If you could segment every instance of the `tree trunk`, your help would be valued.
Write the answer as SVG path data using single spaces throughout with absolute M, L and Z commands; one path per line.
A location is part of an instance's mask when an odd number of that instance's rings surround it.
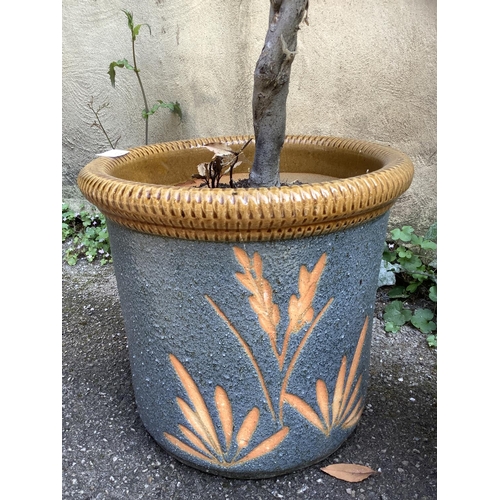
M 279 164 L 281 150 L 285 139 L 286 119 L 286 101 L 288 93 L 291 67 L 296 51 L 298 30 L 308 6 L 308 0 L 270 0 L 270 7 L 269 26 L 264 45 L 254 73 L 253 114 L 254 130 L 256 146 L 255 156 L 249 179 L 251 186 L 256 187 L 267 186 L 279 186 Z

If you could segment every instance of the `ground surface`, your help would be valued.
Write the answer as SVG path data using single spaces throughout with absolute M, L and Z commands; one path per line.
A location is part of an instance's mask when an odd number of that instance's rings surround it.
M 366 408 L 355 432 L 332 456 L 315 466 L 278 478 L 258 480 L 231 480 L 203 473 L 182 464 L 165 453 L 144 429 L 136 409 L 131 381 L 125 333 L 112 266 L 80 262 L 74 267 L 63 264 L 63 321 L 62 498 L 84 500 L 160 499 L 178 500 L 239 499 L 259 500 L 346 499 L 401 500 L 437 498 L 436 352 L 427 346 L 425 335 L 410 327 L 403 327 L 398 334 L 388 334 L 383 329 L 380 301 L 374 324 L 371 363 L 371 378 Z M 363 464 L 381 472 L 359 483 L 348 483 L 326 475 L 320 468 L 335 462 Z

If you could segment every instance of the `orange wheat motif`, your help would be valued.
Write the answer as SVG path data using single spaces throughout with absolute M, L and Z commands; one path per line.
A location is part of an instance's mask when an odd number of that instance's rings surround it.
M 302 266 L 299 273 L 299 280 L 298 284 L 299 296 L 293 295 L 290 298 L 288 311 L 289 317 L 289 323 L 285 335 L 282 351 L 279 357 L 279 366 L 282 371 L 285 359 L 288 345 L 291 334 L 297 333 L 305 326 L 313 321 L 314 317 L 314 311 L 312 307 L 312 303 L 315 296 L 318 283 L 326 263 L 326 254 L 323 254 L 311 272 L 308 272 L 306 266 Z
M 246 272 L 242 273 L 235 273 L 236 277 L 244 287 L 253 294 L 249 297 L 249 302 L 253 310 L 257 315 L 261 327 L 268 336 L 275 356 L 279 358 L 277 346 L 277 329 L 280 319 L 280 314 L 278 306 L 273 301 L 273 291 L 268 281 L 264 278 L 262 260 L 259 254 L 255 252 L 252 260 L 241 248 L 236 247 L 233 249 L 236 258 Z
M 291 334 L 297 333 L 304 327 L 312 322 L 314 318 L 314 311 L 312 303 L 316 293 L 318 283 L 326 263 L 326 254 L 322 255 L 310 273 L 304 265 L 300 268 L 298 286 L 299 296 L 291 295 L 288 308 L 289 322 L 284 336 L 283 345 L 280 353 L 277 344 L 277 330 L 280 319 L 279 307 L 273 301 L 273 293 L 272 288 L 268 281 L 264 278 L 262 260 L 258 253 L 254 253 L 253 259 L 249 257 L 245 251 L 235 246 L 234 253 L 236 258 L 245 271 L 244 273 L 235 273 L 236 277 L 245 288 L 253 294 L 249 298 L 250 305 L 257 316 L 262 329 L 268 335 L 272 349 L 279 363 L 280 370 L 283 370 L 285 359 Z
M 249 302 L 252 309 L 256 314 L 260 325 L 269 338 L 271 347 L 279 366 L 280 371 L 284 370 L 286 355 L 291 335 L 297 333 L 308 326 L 287 367 L 283 380 L 279 398 L 279 420 L 283 425 L 283 408 L 288 381 L 302 350 L 317 324 L 334 299 L 330 298 L 316 316 L 312 305 L 317 289 L 318 284 L 326 263 L 326 254 L 322 254 L 310 273 L 304 265 L 299 270 L 298 296 L 294 295 L 290 297 L 288 309 L 289 319 L 288 326 L 284 336 L 283 345 L 280 353 L 278 348 L 277 333 L 280 320 L 280 312 L 277 305 L 273 300 L 273 291 L 269 281 L 263 276 L 263 264 L 260 256 L 256 251 L 251 259 L 242 248 L 234 247 L 233 251 L 237 260 L 243 268 L 244 273 L 235 273 L 236 277 L 245 288 L 253 294 L 249 297 Z M 267 386 L 258 363 L 249 345 L 220 308 L 207 294 L 206 299 L 225 322 L 241 344 L 254 367 L 273 418 L 277 419 Z
M 207 300 L 212 306 L 219 316 L 225 321 L 229 328 L 237 338 L 251 362 L 255 370 L 263 391 L 265 397 L 271 413 L 274 420 L 276 418 L 275 411 L 263 376 L 259 366 L 252 351 L 250 347 L 237 330 L 232 324 L 227 317 L 222 311 L 209 296 L 205 296 Z
M 283 411 L 285 402 L 328 437 L 335 426 L 346 429 L 355 425 L 360 418 L 363 408 L 363 401 L 360 392 L 362 381 L 361 374 L 354 385 L 368 327 L 368 316 L 365 321 L 348 374 L 346 356 L 343 356 L 331 400 L 326 383 L 321 379 L 316 380 L 316 394 L 317 412 L 300 397 L 288 392 L 289 381 L 302 351 L 317 325 L 334 300 L 330 298 L 317 313 L 312 309 L 319 281 L 326 265 L 326 253 L 321 256 L 310 272 L 304 264 L 299 270 L 298 294 L 290 297 L 288 307 L 288 324 L 284 334 L 281 352 L 278 345 L 278 328 L 280 321 L 280 311 L 273 299 L 273 292 L 270 282 L 263 276 L 263 264 L 260 255 L 256 252 L 251 258 L 243 249 L 235 247 L 233 252 L 244 272 L 235 274 L 236 279 L 252 294 L 248 298 L 250 306 L 257 316 L 260 326 L 269 339 L 272 352 L 278 363 L 279 370 L 282 374 L 279 397 L 276 401 L 281 429 L 248 451 L 260 419 L 260 410 L 255 406 L 248 411 L 238 431 L 235 433 L 232 405 L 226 391 L 220 386 L 215 387 L 214 400 L 218 420 L 216 425 L 194 380 L 176 357 L 171 353 L 170 361 L 185 390 L 189 403 L 177 396 L 177 403 L 189 427 L 181 424 L 177 426 L 184 440 L 165 432 L 164 437 L 180 450 L 209 463 L 230 467 L 264 456 L 277 448 L 287 436 L 290 428 L 283 425 Z M 207 301 L 236 337 L 254 368 L 273 419 L 276 420 L 276 414 L 265 378 L 251 347 L 213 299 L 205 295 Z M 286 363 L 287 353 L 291 336 L 304 330 L 304 332 L 288 363 Z
M 181 424 L 178 426 L 187 443 L 164 431 L 165 438 L 171 443 L 182 451 L 207 462 L 228 467 L 232 467 L 260 457 L 269 453 L 279 446 L 288 434 L 289 428 L 284 427 L 260 443 L 239 459 L 239 457 L 249 446 L 259 421 L 260 413 L 258 407 L 253 407 L 245 417 L 235 437 L 232 406 L 226 391 L 220 386 L 216 386 L 214 396 L 215 405 L 217 409 L 221 432 L 224 438 L 221 444 L 215 425 L 210 415 L 204 400 L 196 384 L 188 372 L 176 357 L 171 354 L 170 361 L 185 390 L 190 402 L 191 406 L 178 396 L 177 403 L 191 429 Z
M 363 402 L 359 392 L 362 381 L 362 376 L 358 377 L 357 383 L 353 386 L 364 344 L 368 327 L 368 317 L 367 317 L 361 332 L 346 382 L 346 376 L 347 358 L 343 356 L 339 370 L 332 400 L 330 414 L 330 400 L 325 382 L 319 378 L 316 383 L 316 400 L 319 410 L 319 414 L 315 412 L 313 408 L 298 396 L 288 393 L 284 394 L 284 401 L 296 410 L 313 425 L 328 436 L 333 428 L 339 426 L 345 430 L 357 424 L 363 410 Z

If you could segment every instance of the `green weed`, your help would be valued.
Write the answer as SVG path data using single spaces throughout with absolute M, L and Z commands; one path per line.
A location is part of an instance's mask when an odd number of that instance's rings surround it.
M 140 74 L 140 69 L 138 68 L 136 54 L 136 40 L 140 32 L 141 27 L 147 27 L 151 35 L 151 29 L 149 25 L 144 23 L 135 25 L 132 12 L 122 9 L 127 18 L 128 27 L 131 33 L 132 55 L 132 64 L 126 59 L 122 59 L 118 61 L 114 61 L 110 63 L 108 73 L 112 87 L 115 87 L 116 73 L 115 68 L 122 68 L 130 70 L 134 72 L 137 78 L 144 104 L 144 108 L 142 111 L 142 116 L 145 121 L 145 143 L 147 146 L 149 137 L 148 129 L 149 117 L 153 115 L 158 109 L 163 108 L 168 109 L 182 120 L 182 111 L 179 102 L 164 102 L 161 100 L 157 100 L 152 107 L 149 107 L 143 83 Z
M 76 212 L 71 209 L 68 204 L 62 203 L 62 241 L 66 243 L 69 239 L 69 245 L 65 253 L 65 260 L 70 265 L 75 265 L 79 258 L 86 258 L 89 263 L 99 258 L 101 265 L 112 261 L 107 228 L 105 217 L 100 212 L 92 213 L 85 211 L 82 206 L 81 211 Z
M 437 262 L 436 258 L 437 246 L 437 222 L 430 227 L 425 236 L 417 236 L 411 226 L 405 226 L 391 230 L 392 238 L 386 242 L 382 258 L 391 265 L 391 269 L 396 276 L 396 284 L 388 291 L 387 295 L 390 301 L 384 309 L 385 331 L 393 333 L 398 332 L 401 327 L 409 322 L 427 336 L 428 346 L 437 347 L 437 326 L 436 322 L 437 302 Z M 422 301 L 431 305 L 428 307 L 421 307 Z M 414 304 L 413 308 L 407 307 L 410 303 Z

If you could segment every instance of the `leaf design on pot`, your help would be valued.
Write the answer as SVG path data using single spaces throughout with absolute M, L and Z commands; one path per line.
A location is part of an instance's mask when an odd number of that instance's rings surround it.
M 368 317 L 366 317 L 356 348 L 346 382 L 347 357 L 343 356 L 339 370 L 331 404 L 331 418 L 328 390 L 324 381 L 319 378 L 316 382 L 316 400 L 319 410 L 319 414 L 307 403 L 299 397 L 290 393 L 284 394 L 284 400 L 314 426 L 326 435 L 330 434 L 331 430 L 336 427 L 347 429 L 355 425 L 361 416 L 364 407 L 360 392 L 363 377 L 360 375 L 355 385 L 354 384 L 368 328 Z
M 236 437 L 236 441 L 238 446 L 236 456 L 245 448 L 249 445 L 251 439 L 257 427 L 260 416 L 258 408 L 254 407 L 246 416 Z
M 334 299 L 332 297 L 323 307 L 311 324 L 301 340 L 289 364 L 284 377 L 280 393 L 279 404 L 279 408 L 280 412 L 279 417 L 281 423 L 283 423 L 283 408 L 287 392 L 288 383 L 297 361 L 308 339 L 312 333 L 315 327 L 330 306 Z
M 291 335 L 298 332 L 305 326 L 313 321 L 314 315 L 314 311 L 312 306 L 313 300 L 316 294 L 317 286 L 326 264 L 326 253 L 323 253 L 311 272 L 307 270 L 306 266 L 302 265 L 299 274 L 298 288 L 299 296 L 293 295 L 290 298 L 288 310 L 289 322 L 287 329 L 285 333 L 282 351 L 279 357 L 279 361 L 280 369 L 283 369 L 285 359 L 289 341 Z
M 273 300 L 273 291 L 269 282 L 263 275 L 263 266 L 262 259 L 256 251 L 252 258 L 241 248 L 233 247 L 234 254 L 245 273 L 235 273 L 235 276 L 246 289 L 251 292 L 249 299 L 250 306 L 257 316 L 260 326 L 269 338 L 273 353 L 278 362 L 280 372 L 284 370 L 290 336 L 307 327 L 285 371 L 282 381 L 278 400 L 279 414 L 279 421 L 283 426 L 283 409 L 288 383 L 300 355 L 304 347 L 319 321 L 333 302 L 333 297 L 329 299 L 316 315 L 313 306 L 318 284 L 325 267 L 327 258 L 326 253 L 322 254 L 310 272 L 305 265 L 301 266 L 299 273 L 298 295 L 291 295 L 288 308 L 289 322 L 284 337 L 283 346 L 280 354 L 277 345 L 277 331 L 280 320 L 280 314 L 278 306 Z M 206 299 L 225 322 L 241 344 L 255 370 L 273 418 L 276 419 L 276 415 L 267 385 L 260 367 L 250 347 L 247 342 L 212 298 L 205 294 Z M 322 412 L 326 411 L 323 404 Z
M 285 395 L 284 401 L 294 408 L 296 410 L 307 420 L 321 431 L 328 435 L 328 428 L 323 424 L 321 420 L 311 406 L 307 404 L 304 400 L 299 397 L 289 393 Z
M 226 316 L 210 297 L 206 295 L 205 297 L 220 317 L 225 321 L 229 328 L 239 341 L 252 364 L 255 370 L 273 418 L 274 420 L 276 416 L 267 386 L 261 370 L 253 353 L 250 347 Z
M 352 387 L 356 376 L 368 329 L 369 319 L 367 315 L 362 329 L 353 358 L 345 386 L 341 385 L 335 389 L 334 398 L 332 405 L 332 425 L 340 425 L 344 428 L 348 428 L 356 424 L 360 417 L 363 410 L 363 404 L 362 400 L 358 398 L 362 380 L 362 375 L 360 375 L 354 389 Z M 341 365 L 338 378 L 344 379 L 347 361 L 344 355 Z M 343 370 L 342 377 L 339 375 Z
M 243 451 L 248 448 L 258 426 L 260 415 L 259 409 L 253 406 L 244 419 L 234 440 L 234 426 L 232 406 L 226 391 L 220 386 L 216 386 L 214 394 L 214 400 L 225 441 L 224 448 L 221 444 L 213 421 L 206 404 L 195 382 L 179 360 L 172 353 L 169 357 L 172 365 L 186 392 L 192 407 L 181 398 L 176 398 L 179 407 L 191 429 L 181 424 L 177 425 L 187 443 L 164 431 L 163 435 L 168 441 L 182 451 L 204 461 L 228 467 L 232 467 L 260 457 L 269 453 L 278 447 L 288 434 L 289 428 L 284 427 L 260 443 L 242 457 L 238 458 Z
M 226 450 L 230 447 L 234 425 L 233 420 L 232 407 L 230 401 L 226 392 L 222 387 L 216 386 L 214 398 L 219 415 L 219 417 L 225 438 Z
M 326 262 L 326 253 L 323 253 L 311 272 L 308 271 L 305 265 L 302 265 L 299 274 L 298 288 L 299 292 L 299 297 L 292 295 L 290 299 L 289 308 L 289 315 L 290 321 L 288 329 L 293 333 L 298 332 L 302 327 L 311 322 L 314 316 L 314 312 L 312 308 L 312 304 L 316 291 L 319 280 L 323 272 Z
M 236 277 L 245 288 L 253 294 L 249 298 L 249 302 L 259 321 L 260 326 L 268 336 L 274 353 L 279 363 L 280 370 L 283 370 L 285 360 L 289 342 L 291 335 L 298 332 L 305 326 L 314 320 L 314 310 L 312 305 L 320 278 L 325 267 L 327 257 L 326 253 L 322 254 L 312 271 L 308 271 L 306 266 L 302 265 L 299 272 L 298 289 L 299 295 L 291 295 L 288 308 L 289 322 L 284 337 L 282 349 L 280 353 L 277 344 L 277 330 L 280 320 L 280 312 L 277 304 L 273 302 L 273 291 L 269 282 L 263 275 L 263 268 L 262 259 L 256 251 L 251 259 L 242 248 L 234 247 L 233 251 L 237 260 L 244 269 L 245 273 L 235 273 Z
M 222 450 L 218 440 L 216 431 L 207 407 L 203 398 L 196 384 L 190 375 L 177 358 L 172 353 L 169 357 L 170 361 L 186 392 L 193 406 L 194 412 L 181 398 L 177 398 L 178 404 L 187 420 L 211 448 L 215 450 L 218 455 L 222 455 Z
M 255 252 L 252 259 L 240 248 L 234 246 L 233 250 L 236 258 L 245 271 L 244 273 L 235 273 L 236 277 L 245 288 L 253 294 L 249 298 L 249 302 L 253 310 L 257 316 L 261 327 L 268 336 L 275 356 L 279 358 L 277 346 L 277 329 L 280 319 L 280 314 L 278 306 L 273 301 L 273 290 L 268 280 L 264 278 L 262 260 L 259 254 Z
M 238 460 L 239 464 L 255 459 L 265 455 L 277 448 L 286 437 L 289 431 L 289 427 L 284 427 L 275 433 L 270 437 L 264 440 L 245 456 Z

